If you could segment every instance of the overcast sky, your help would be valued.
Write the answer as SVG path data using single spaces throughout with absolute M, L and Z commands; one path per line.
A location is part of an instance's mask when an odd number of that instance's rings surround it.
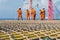
M 21 7 L 23 11 L 23 18 L 25 18 L 25 13 L 26 9 L 29 9 L 29 0 L 24 0 L 26 1 L 22 0 L 0 0 L 0 18 L 17 18 L 17 12 L 16 12 L 18 8 L 20 8 Z M 39 10 L 42 10 L 40 9 L 45 8 L 46 12 L 46 20 L 48 16 L 48 0 L 33 0 L 33 4 L 32 5 L 35 10 L 36 8 L 37 14 L 37 16 L 35 17 L 39 18 Z M 60 0 L 53 0 L 54 13 L 54 18 L 56 19 L 60 19 Z M 37 9 L 37 3 L 39 5 Z

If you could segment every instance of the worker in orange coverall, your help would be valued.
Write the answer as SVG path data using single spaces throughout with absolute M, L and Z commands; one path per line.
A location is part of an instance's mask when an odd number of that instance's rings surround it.
M 44 20 L 45 18 L 45 9 L 44 7 L 41 11 L 40 9 L 40 16 L 41 20 Z
M 30 20 L 30 13 L 28 9 L 26 11 L 26 19 L 29 20 Z
M 18 20 L 21 19 L 22 19 L 22 11 L 20 7 L 17 11 L 18 13 Z
M 32 20 L 35 20 L 36 16 L 36 10 L 32 8 L 31 11 Z

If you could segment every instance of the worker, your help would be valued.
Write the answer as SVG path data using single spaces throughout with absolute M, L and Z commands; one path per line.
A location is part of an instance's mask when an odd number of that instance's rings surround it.
M 31 11 L 32 20 L 35 20 L 36 14 L 36 10 L 32 8 Z
M 20 7 L 17 11 L 18 13 L 18 20 L 21 19 L 22 19 L 22 11 Z
M 28 9 L 26 11 L 26 19 L 29 20 L 30 20 L 30 13 Z
M 45 18 L 45 9 L 44 7 L 41 11 L 40 9 L 40 16 L 41 20 L 44 20 Z

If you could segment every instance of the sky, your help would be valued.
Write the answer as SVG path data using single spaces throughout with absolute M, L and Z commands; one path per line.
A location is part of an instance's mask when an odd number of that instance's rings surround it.
M 18 8 L 22 8 L 23 14 L 23 19 L 25 19 L 26 18 L 25 13 L 26 13 L 26 9 L 29 9 L 29 0 L 0 0 L 0 18 L 17 18 L 17 12 Z M 37 12 L 36 18 L 39 19 L 40 19 L 39 14 L 39 10 L 42 10 L 40 9 L 45 8 L 46 12 L 46 17 L 44 18 L 48 19 L 48 0 L 33 0 L 32 3 L 33 1 L 32 6 L 35 10 L 36 8 L 36 14 Z M 54 15 L 54 19 L 60 19 L 60 0 L 52 0 L 53 2 Z M 39 6 L 37 8 L 37 3 Z

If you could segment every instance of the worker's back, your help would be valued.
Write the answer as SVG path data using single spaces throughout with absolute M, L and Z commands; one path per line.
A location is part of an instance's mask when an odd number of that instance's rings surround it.
M 22 14 L 22 10 L 17 10 L 18 14 L 21 15 Z
M 26 13 L 26 15 L 30 15 L 29 10 L 27 10 Z
M 34 9 L 32 9 L 31 12 L 31 14 L 36 14 L 36 10 Z

